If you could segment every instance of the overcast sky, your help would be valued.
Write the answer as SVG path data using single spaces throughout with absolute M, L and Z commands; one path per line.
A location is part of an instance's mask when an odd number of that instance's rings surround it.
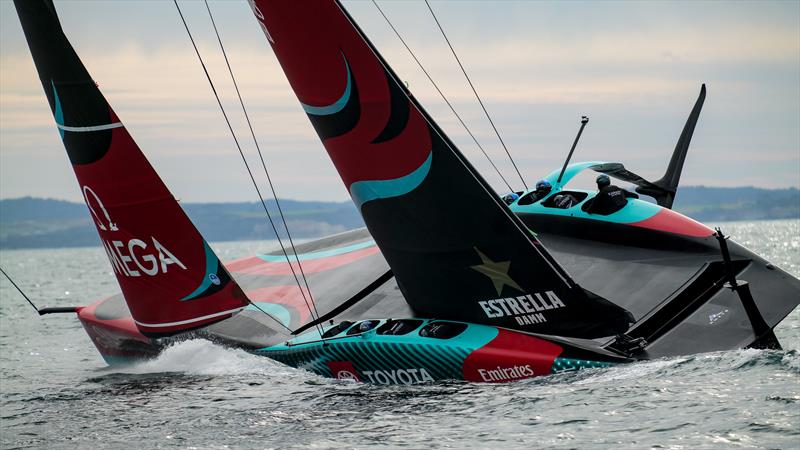
M 435 1 L 431 3 L 529 184 L 562 164 L 584 114 L 592 117 L 573 160 L 617 160 L 644 177 L 660 178 L 702 82 L 707 83 L 708 96 L 695 133 L 682 180 L 683 185 L 800 187 L 800 1 L 761 2 L 483 2 Z M 55 1 L 65 33 L 123 122 L 174 194 L 185 201 L 257 201 L 257 196 L 171 1 L 102 1 Z M 309 200 L 345 200 L 349 197 L 277 63 L 245 0 L 210 2 L 280 197 Z M 0 0 L 0 198 L 32 196 L 79 200 L 80 193 L 37 76 L 11 1 Z M 382 6 L 515 188 L 521 185 L 422 1 L 380 2 Z M 504 186 L 370 2 L 348 0 L 344 5 L 423 104 L 498 191 Z M 183 0 L 182 7 L 251 161 L 256 158 L 203 2 Z

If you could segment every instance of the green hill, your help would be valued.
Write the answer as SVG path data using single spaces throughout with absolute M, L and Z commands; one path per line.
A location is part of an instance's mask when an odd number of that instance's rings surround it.
M 85 204 L 57 200 L 25 197 L 24 198 L 0 200 L 0 249 L 92 246 L 100 243 Z M 673 209 L 701 221 L 711 222 L 747 220 L 800 218 L 800 190 L 795 188 L 783 189 L 763 189 L 751 187 L 731 188 L 699 187 L 681 187 Z M 275 235 L 265 215 L 261 204 L 254 202 L 233 203 L 183 203 L 183 207 L 205 238 L 211 241 L 274 239 Z M 323 236 L 362 226 L 363 222 L 352 202 L 325 202 L 281 200 L 281 205 L 294 238 L 310 238 Z M 267 205 L 280 229 L 281 224 L 274 201 L 268 201 Z
M 6 249 L 25 248 L 44 248 L 90 246 L 99 244 L 97 233 L 91 221 L 87 207 L 83 204 L 57 200 L 25 197 L 17 199 L 0 200 L 0 248 Z M 275 234 L 260 203 L 241 202 L 237 203 L 182 203 L 181 205 L 206 239 L 212 241 L 275 239 Z M 308 202 L 288 200 L 281 200 L 281 205 L 293 237 L 306 238 L 328 235 L 363 226 L 363 221 L 351 202 Z M 267 206 L 282 236 L 282 224 L 274 201 L 268 201 Z

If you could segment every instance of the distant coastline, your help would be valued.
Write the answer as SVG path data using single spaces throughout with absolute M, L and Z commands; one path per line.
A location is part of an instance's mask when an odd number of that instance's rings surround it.
M 99 240 L 84 203 L 37 198 L 0 199 L 0 249 L 79 247 L 97 245 Z M 673 209 L 702 222 L 716 222 L 742 220 L 800 219 L 800 192 L 797 188 L 779 189 L 766 189 L 751 187 L 726 188 L 698 186 L 688 186 L 680 189 Z M 275 235 L 264 214 L 262 204 L 254 202 L 236 202 L 232 203 L 183 203 L 183 207 L 205 238 L 210 241 L 225 241 L 274 239 Z M 285 200 L 281 199 L 281 205 L 294 238 L 310 238 L 323 236 L 363 226 L 363 222 L 352 202 L 324 202 Z M 267 201 L 268 209 L 277 214 L 277 209 L 273 201 Z

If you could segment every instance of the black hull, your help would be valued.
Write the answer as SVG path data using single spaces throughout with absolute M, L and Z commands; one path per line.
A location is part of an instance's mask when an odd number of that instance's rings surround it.
M 521 215 L 529 227 L 543 230 L 539 236 L 551 252 L 578 282 L 632 312 L 637 321 L 626 334 L 632 339 L 642 338 L 648 343 L 643 351 L 625 355 L 639 360 L 751 347 L 758 339 L 738 295 L 724 286 L 724 268 L 717 241 L 713 237 L 695 238 L 604 222 L 547 216 Z M 730 241 L 729 246 L 738 279 L 747 281 L 758 309 L 769 328 L 773 328 L 795 308 L 800 298 L 800 281 L 738 244 Z M 372 256 L 328 272 L 310 275 L 309 281 L 321 315 L 341 310 L 340 305 L 365 285 L 365 273 L 378 279 L 388 268 L 379 252 Z M 291 338 L 260 311 L 249 310 L 193 334 L 232 346 L 251 350 L 275 345 Z M 420 316 L 408 307 L 395 281 L 391 278 L 333 317 L 334 321 Z M 298 250 L 308 252 L 367 240 L 370 236 L 363 229 L 305 244 Z M 104 301 L 94 309 L 101 324 L 131 317 L 120 295 Z M 248 291 L 262 287 L 265 282 L 282 284 L 287 276 L 268 277 L 242 274 L 231 268 L 234 277 Z M 549 336 L 542 337 L 579 347 L 615 348 L 613 337 L 592 341 Z M 152 338 L 149 356 L 155 355 L 164 343 Z M 292 328 L 297 330 L 303 323 L 301 317 L 292 317 Z M 142 355 L 141 347 L 147 341 L 139 339 L 136 354 Z M 117 349 L 116 354 L 124 354 L 126 349 Z
M 632 337 L 643 337 L 648 343 L 646 351 L 636 356 L 645 359 L 749 347 L 758 341 L 738 294 L 725 286 L 725 269 L 717 239 L 713 237 L 697 238 L 608 222 L 533 214 L 521 214 L 523 221 L 538 232 L 541 239 L 556 258 L 580 284 L 631 311 L 637 320 L 627 334 Z M 742 246 L 729 241 L 730 252 L 737 279 L 747 281 L 758 309 L 769 328 L 773 328 L 795 308 L 800 300 L 800 281 Z

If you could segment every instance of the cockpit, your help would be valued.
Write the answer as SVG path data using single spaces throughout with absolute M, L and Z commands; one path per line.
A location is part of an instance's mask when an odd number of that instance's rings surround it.
M 616 178 L 626 181 L 632 182 L 635 175 L 625 170 L 621 164 L 596 161 L 571 164 L 566 169 L 560 181 L 557 181 L 561 171 L 555 171 L 546 176 L 543 180 L 553 187 L 546 191 L 538 190 L 532 190 L 515 193 L 520 196 L 508 204 L 512 210 L 518 213 L 534 213 L 558 215 L 581 216 L 588 218 L 598 218 L 598 216 L 608 216 L 627 208 L 631 201 L 621 202 L 616 208 L 592 209 L 593 204 L 598 192 L 575 189 L 565 189 L 566 185 L 578 174 L 583 171 L 589 169 L 602 173 L 610 173 Z M 507 195 L 504 199 L 508 203 Z

